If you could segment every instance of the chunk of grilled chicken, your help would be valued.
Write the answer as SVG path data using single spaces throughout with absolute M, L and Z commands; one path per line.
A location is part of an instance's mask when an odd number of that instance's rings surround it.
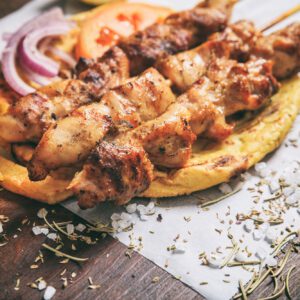
M 216 33 L 211 36 L 208 42 L 194 49 L 161 59 L 156 63 L 156 67 L 166 78 L 170 79 L 173 85 L 178 91 L 183 92 L 187 90 L 205 71 L 207 67 L 208 58 L 211 54 L 216 57 L 229 57 L 238 61 L 243 62 L 249 60 L 250 56 L 262 57 L 274 62 L 273 73 L 276 78 L 281 79 L 285 78 L 293 74 L 299 69 L 300 63 L 299 48 L 300 50 L 300 23 L 293 24 L 268 36 L 264 36 L 260 31 L 256 29 L 253 23 L 248 21 L 242 20 L 230 25 L 222 32 Z
M 191 150 L 189 146 L 195 138 L 195 136 L 188 125 L 186 118 L 190 112 L 184 107 L 180 107 L 180 110 L 175 111 L 171 110 L 154 120 L 148 122 L 141 126 L 118 137 L 118 139 L 112 143 L 104 141 L 97 146 L 86 162 L 82 171 L 78 173 L 72 181 L 69 188 L 77 193 L 79 200 L 79 205 L 83 208 L 92 207 L 102 200 L 99 199 L 114 200 L 119 204 L 124 204 L 135 195 L 137 195 L 146 189 L 150 184 L 153 179 L 153 166 L 148 157 L 147 151 L 156 153 L 156 145 L 152 144 L 153 148 L 146 142 L 155 140 L 168 148 L 168 151 L 173 153 L 174 162 L 179 159 L 185 160 Z M 148 145 L 147 149 L 141 145 Z
M 266 37 L 262 37 L 258 39 L 253 48 L 252 53 L 257 56 L 267 58 L 265 59 L 270 59 L 274 62 L 273 71 L 274 76 L 279 79 L 283 79 L 288 77 L 300 70 L 300 22 L 296 22 L 279 31 L 275 32 L 270 35 Z
M 105 161 L 105 157 L 100 156 L 106 151 L 102 148 L 114 149 L 114 159 L 119 160 L 119 148 L 125 147 L 129 150 L 122 157 L 121 169 L 129 170 L 131 161 L 125 159 L 131 157 L 129 145 L 134 142 L 135 148 L 135 154 L 144 155 L 143 161 L 149 160 L 155 165 L 174 168 L 183 167 L 187 162 L 191 153 L 191 148 L 196 136 L 203 134 L 216 139 L 224 139 L 232 132 L 233 126 L 226 123 L 225 116 L 241 110 L 254 110 L 259 108 L 278 90 L 278 84 L 271 72 L 272 63 L 261 59 L 254 59 L 244 64 L 232 60 L 220 59 L 210 65 L 206 74 L 173 104 L 168 109 L 165 114 L 113 139 L 109 142 L 99 143 L 98 147 L 94 150 L 92 156 L 100 158 L 92 161 L 88 159 L 81 172 L 77 174 L 70 187 L 79 198 L 80 207 L 90 207 L 96 203 L 108 200 L 116 200 L 120 204 L 126 203 L 133 197 L 138 195 L 137 190 L 130 187 L 130 179 L 126 177 L 126 191 L 118 189 L 118 183 L 115 177 L 116 172 L 121 172 L 112 166 L 108 167 Z M 140 170 L 134 172 L 148 174 L 148 180 L 143 179 L 143 183 L 150 182 L 153 175 L 148 163 L 140 164 Z M 105 178 L 107 193 L 102 189 L 102 175 Z M 142 184 L 144 191 L 148 185 Z M 137 181 L 133 180 L 135 187 Z M 96 178 L 95 174 L 101 176 Z
M 73 111 L 70 116 L 59 121 L 47 130 L 40 141 L 28 166 L 29 173 L 31 180 L 39 180 L 45 178 L 49 171 L 60 167 L 72 165 L 82 161 L 87 157 L 98 141 L 102 139 L 108 132 L 117 129 L 120 131 L 136 127 L 144 122 L 155 118 L 164 112 L 170 104 L 176 100 L 170 88 L 169 84 L 157 70 L 150 68 L 137 77 L 118 87 L 111 90 L 104 95 L 102 101 L 98 103 L 93 103 Z
M 101 58 L 96 66 L 91 66 L 90 74 L 93 74 L 95 68 L 95 73 L 103 69 L 103 74 L 101 84 L 106 83 L 101 86 L 99 79 L 92 80 L 87 73 L 82 74 L 81 80 L 77 79 L 66 80 L 57 82 L 42 88 L 36 92 L 23 97 L 12 104 L 8 112 L 4 115 L 0 116 L 0 137 L 9 142 L 38 141 L 46 130 L 59 119 L 63 118 L 75 109 L 90 102 L 99 101 L 105 90 L 113 86 L 116 86 L 129 77 L 129 67 L 127 58 L 123 52 L 119 48 L 114 48 L 107 57 Z
M 0 116 L 0 129 L 6 128 L 6 130 L 0 130 L 0 137 L 10 142 L 38 141 L 45 130 L 58 119 L 62 118 L 81 105 L 94 101 L 98 101 L 106 90 L 119 85 L 125 79 L 129 78 L 129 66 L 132 73 L 136 74 L 154 63 L 157 58 L 176 53 L 194 47 L 203 41 L 213 32 L 224 29 L 231 11 L 234 1 L 216 0 L 210 0 L 188 11 L 179 12 L 171 15 L 161 23 L 155 24 L 121 42 L 119 46 L 113 47 L 100 58 L 95 61 L 91 60 L 81 60 L 77 66 L 77 78 L 85 82 L 86 86 L 76 80 L 56 83 L 27 96 L 18 101 L 5 116 Z M 68 97 L 71 89 L 77 90 L 78 96 Z M 68 89 L 64 90 L 65 85 L 69 85 Z M 60 97 L 58 102 L 54 95 Z M 80 90 L 77 89 L 80 84 Z
M 228 14 L 232 7 L 234 1 L 229 1 L 230 5 L 224 5 L 224 0 L 218 1 L 208 1 L 190 10 L 180 12 L 172 14 L 165 19 L 163 23 L 157 23 L 150 26 L 145 30 L 137 32 L 128 38 L 121 41 L 118 45 L 127 55 L 130 61 L 130 70 L 132 75 L 136 75 L 148 67 L 152 66 L 158 59 L 183 51 L 185 51 L 196 46 L 206 40 L 209 35 L 215 32 L 223 30 L 227 24 Z
M 80 108 L 69 116 L 62 120 L 58 121 L 57 125 L 50 128 L 46 131 L 36 149 L 32 161 L 29 167 L 31 178 L 36 180 L 44 177 L 48 171 L 64 166 L 72 165 L 86 158 L 91 150 L 95 147 L 97 141 L 109 132 L 108 123 L 105 129 L 101 127 L 103 123 L 97 125 L 100 112 L 111 116 L 112 119 L 111 126 L 118 128 L 118 132 L 137 127 L 140 123 L 154 118 L 165 111 L 169 104 L 175 100 L 168 85 L 161 75 L 154 69 L 149 69 L 140 77 L 104 95 L 101 103 L 85 105 Z M 190 80 L 191 84 L 193 75 L 194 81 L 206 73 L 208 62 L 222 56 L 229 57 L 229 52 L 226 47 L 226 43 L 216 41 L 206 43 L 187 54 L 190 58 L 200 62 L 196 65 L 191 66 L 190 75 Z M 54 158 L 49 159 L 53 150 L 56 154 Z M 177 71 L 177 67 L 175 64 L 173 67 L 175 74 Z M 86 119 L 85 115 L 89 116 L 89 120 L 83 121 Z M 98 112 L 93 117 L 92 111 Z M 188 80 L 183 84 L 188 85 Z M 104 107 L 109 106 L 109 111 Z M 138 105 L 139 111 L 135 112 Z M 125 92 L 126 97 L 122 96 Z M 134 107 L 131 106 L 134 101 Z M 185 78 L 189 76 L 181 76 Z M 93 133 L 89 132 L 91 129 Z

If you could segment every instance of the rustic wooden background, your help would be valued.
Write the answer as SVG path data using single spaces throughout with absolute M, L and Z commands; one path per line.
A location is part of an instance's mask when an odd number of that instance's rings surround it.
M 45 262 L 37 269 L 29 269 L 45 240 L 45 236 L 33 236 L 31 229 L 33 222 L 38 222 L 36 214 L 41 207 L 45 207 L 31 200 L 4 191 L 0 193 L 0 215 L 7 215 L 11 220 L 3 226 L 9 240 L 8 244 L 0 248 L 0 299 L 6 300 L 15 299 L 33 300 L 42 298 L 42 293 L 27 286 L 27 283 L 32 282 L 41 276 L 51 285 L 58 289 L 54 299 L 114 299 L 186 299 L 204 299 L 188 287 L 140 255 L 135 252 L 130 259 L 125 254 L 127 248 L 119 242 L 108 236 L 94 245 L 81 244 L 76 252 L 77 256 L 91 258 L 87 262 L 80 264 L 70 262 L 66 264 L 59 264 L 60 259 L 45 251 Z M 297 267 L 292 274 L 290 283 L 293 299 L 300 299 L 300 259 L 300 255 L 293 254 L 287 266 L 296 265 Z M 53 219 L 58 221 L 71 220 L 76 224 L 83 221 L 60 206 L 46 208 L 56 212 Z M 0 18 L 18 8 L 29 0 L 0 0 Z M 273 290 L 273 283 L 267 280 L 249 299 L 259 299 L 269 296 Z M 72 283 L 62 290 L 62 282 L 59 274 L 66 268 L 68 279 L 73 271 L 77 274 Z M 95 290 L 88 289 L 88 276 L 93 278 L 94 283 L 102 286 Z M 18 292 L 14 289 L 17 278 L 20 278 L 20 288 Z M 27 217 L 32 223 L 22 227 L 21 223 Z M 152 283 L 152 279 L 158 275 L 159 283 Z M 287 299 L 283 295 L 280 299 Z M 17 228 L 21 228 L 21 233 Z

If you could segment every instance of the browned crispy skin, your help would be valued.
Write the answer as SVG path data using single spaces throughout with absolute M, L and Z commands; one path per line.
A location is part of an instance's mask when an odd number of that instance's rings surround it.
M 96 79 L 93 81 L 86 73 L 82 74 L 82 78 L 61 81 L 42 88 L 36 92 L 23 97 L 19 99 L 12 105 L 7 113 L 0 117 L 0 137 L 9 142 L 38 141 L 46 130 L 59 119 L 63 118 L 75 109 L 85 104 L 99 101 L 106 89 L 120 84 L 124 80 L 129 78 L 129 68 L 127 58 L 121 50 L 117 48 L 110 52 L 109 60 L 105 57 L 100 59 L 97 66 L 100 68 L 97 72 L 103 71 L 102 81 Z M 93 72 L 93 66 L 90 71 Z
M 222 32 L 213 34 L 209 39 L 212 40 L 227 41 L 229 46 L 231 47 L 231 58 L 241 61 L 247 61 L 251 55 L 258 57 L 262 57 L 268 60 L 272 60 L 274 65 L 273 68 L 273 75 L 278 79 L 283 79 L 290 76 L 299 70 L 300 64 L 300 22 L 294 23 L 286 27 L 267 36 L 265 36 L 257 30 L 252 22 L 246 21 L 240 21 L 229 26 Z
M 139 193 L 143 191 L 149 185 L 153 178 L 153 167 L 144 150 L 141 146 L 132 144 L 116 147 L 112 144 L 106 144 L 104 143 L 99 145 L 89 158 L 84 170 L 81 174 L 82 175 L 74 178 L 76 178 L 73 183 L 83 188 L 80 199 L 79 204 L 83 208 L 87 208 L 95 206 L 99 197 L 103 194 L 103 196 L 122 204 L 123 199 Z M 92 180 L 82 180 L 81 176 L 84 178 L 86 174 Z M 96 167 L 99 163 L 103 166 L 102 170 Z M 87 183 L 88 185 L 88 189 L 85 188 Z M 101 190 L 97 187 L 102 186 Z
M 102 152 L 104 147 L 112 147 L 116 148 L 126 146 L 130 149 L 129 144 L 139 145 L 140 154 L 144 148 L 145 153 L 144 158 L 159 166 L 175 168 L 184 167 L 191 154 L 191 148 L 196 136 L 202 134 L 218 139 L 224 139 L 231 133 L 233 126 L 226 123 L 225 116 L 241 110 L 255 110 L 265 103 L 278 89 L 278 84 L 272 74 L 271 70 L 272 64 L 264 59 L 254 59 L 244 64 L 229 59 L 221 59 L 212 63 L 208 68 L 207 73 L 173 104 L 167 110 L 164 114 L 154 120 L 147 122 L 125 134 L 120 135 L 111 141 L 100 144 L 93 155 L 97 155 L 100 146 Z M 89 194 L 91 185 L 93 189 L 93 203 L 108 200 L 118 199 L 118 203 L 125 203 L 138 194 L 134 194 L 133 189 L 128 188 L 131 193 L 118 192 L 113 186 L 107 187 L 108 190 L 114 190 L 113 197 L 107 196 L 101 185 L 101 180 L 90 173 L 90 161 L 77 176 L 70 186 L 75 193 L 79 197 L 80 205 L 85 208 L 85 195 Z M 97 165 L 93 164 L 93 170 L 98 169 L 98 174 L 102 174 L 101 171 L 104 167 L 104 157 Z M 122 157 L 122 164 L 129 168 L 130 162 L 125 161 L 126 157 Z M 146 169 L 142 165 L 140 172 Z M 148 181 L 152 181 L 149 175 Z M 86 205 L 90 208 L 90 202 Z M 130 157 L 128 151 L 126 156 Z M 143 186 L 143 190 L 148 187 Z
M 268 59 L 270 59 L 274 62 L 273 71 L 275 77 L 279 79 L 283 79 L 290 76 L 299 70 L 300 66 L 300 22 L 296 22 L 279 31 L 275 32 L 268 36 L 258 39 L 252 51 L 254 55 Z
M 98 141 L 102 139 L 109 131 L 116 129 L 120 132 L 126 130 L 136 127 L 143 122 L 153 119 L 165 112 L 168 106 L 175 101 L 175 97 L 170 88 L 169 84 L 157 70 L 150 68 L 137 77 L 118 87 L 111 90 L 104 95 L 102 101 L 97 103 L 92 103 L 74 110 L 68 117 L 61 120 L 47 130 L 40 141 L 28 166 L 30 178 L 33 180 L 39 180 L 45 177 L 50 170 L 79 163 L 87 157 Z
M 131 74 L 134 75 L 139 73 L 146 68 L 153 65 L 158 59 L 192 48 L 206 40 L 209 35 L 217 31 L 223 30 L 225 28 L 227 21 L 227 15 L 215 8 L 197 7 L 191 10 L 175 13 L 166 18 L 163 23 L 150 26 L 146 30 L 135 33 L 127 39 L 119 43 L 119 47 L 126 53 L 130 61 L 130 66 Z

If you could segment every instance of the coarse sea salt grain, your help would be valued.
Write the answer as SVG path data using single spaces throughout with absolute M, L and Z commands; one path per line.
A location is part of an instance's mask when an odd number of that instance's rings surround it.
M 270 193 L 273 194 L 279 190 L 280 189 L 280 185 L 277 179 L 275 179 L 271 181 L 268 186 L 269 186 Z
M 173 250 L 172 251 L 173 254 L 184 254 L 186 252 L 187 248 L 187 243 L 181 242 L 182 241 L 177 241 L 175 245 L 176 248 Z
M 37 216 L 42 219 L 47 216 L 48 212 L 45 208 L 42 208 L 38 211 Z
M 278 234 L 277 233 L 274 229 L 271 228 L 266 231 L 265 240 L 269 243 L 271 244 L 275 242 L 277 238 Z
M 272 171 L 267 168 L 267 164 L 264 162 L 260 162 L 262 163 L 257 163 L 254 168 L 255 168 L 255 170 L 258 176 L 262 177 L 263 178 L 267 177 L 271 175 Z
M 244 222 L 244 223 L 243 227 L 245 231 L 249 233 L 253 231 L 254 227 L 254 224 L 252 220 L 248 219 Z
M 258 230 L 254 230 L 253 235 L 254 240 L 258 241 L 262 239 L 264 236 L 264 234 L 261 230 L 257 229 Z
M 80 232 L 83 232 L 86 228 L 87 227 L 83 224 L 79 223 L 80 224 L 76 225 L 75 229 Z
M 223 194 L 228 194 L 232 192 L 233 191 L 231 187 L 228 183 L 223 183 L 219 185 L 218 188 Z
M 46 287 L 46 282 L 44 280 L 40 280 L 42 281 L 39 281 L 38 286 L 37 285 L 38 290 L 44 290 Z
M 277 259 L 271 256 L 267 256 L 269 257 L 266 257 L 265 261 L 265 265 L 268 265 L 269 267 L 273 267 L 277 266 L 278 262 Z
M 131 214 L 135 213 L 137 209 L 137 204 L 135 203 L 133 203 L 126 206 L 126 211 L 130 214 Z
M 51 233 L 47 235 L 47 239 L 48 238 L 55 241 L 57 238 L 57 234 L 55 233 Z
M 221 268 L 223 261 L 223 260 L 220 256 L 216 256 L 208 255 L 207 257 L 207 261 L 210 267 L 215 268 Z
M 300 190 L 297 189 L 297 191 L 288 197 L 287 196 L 286 203 L 290 205 L 294 205 L 297 204 L 300 199 Z
M 247 256 L 246 254 L 240 251 L 238 252 L 237 252 L 234 258 L 237 262 L 239 262 L 246 261 L 248 257 Z
M 256 254 L 255 254 L 258 259 L 263 260 L 267 257 L 267 253 L 265 249 L 261 247 L 259 247 L 256 252 Z
M 51 286 L 47 286 L 46 291 L 45 289 L 44 297 L 43 295 L 44 300 L 48 300 L 52 299 L 52 298 L 56 292 L 56 289 L 55 288 Z
M 34 226 L 32 229 L 32 233 L 33 231 L 34 235 L 38 235 L 42 233 L 41 228 L 40 226 Z
M 287 197 L 291 195 L 295 192 L 295 189 L 294 188 L 289 186 L 290 187 L 285 187 L 283 190 L 283 194 L 286 198 Z
M 66 226 L 66 230 L 69 235 L 72 235 L 74 232 L 75 228 L 73 224 L 67 224 Z
M 49 231 L 49 229 L 47 228 L 41 228 L 41 233 L 45 235 L 48 235 Z
M 3 225 L 0 221 L 0 233 L 4 232 L 3 231 Z
M 111 220 L 113 221 L 117 221 L 121 219 L 121 215 L 117 213 L 113 213 L 111 216 Z

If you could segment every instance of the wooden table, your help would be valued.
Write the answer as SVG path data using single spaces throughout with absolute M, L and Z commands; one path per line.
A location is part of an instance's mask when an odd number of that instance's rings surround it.
M 38 210 L 46 206 L 2 190 L 0 194 L 0 215 L 7 215 L 11 220 L 5 224 L 4 228 L 9 240 L 8 244 L 0 248 L 0 299 L 42 299 L 42 293 L 26 285 L 42 276 L 47 283 L 57 288 L 55 299 L 115 299 L 204 299 L 188 287 L 137 253 L 133 254 L 131 258 L 125 255 L 127 248 L 119 242 L 108 236 L 99 240 L 95 245 L 88 245 L 81 243 L 76 252 L 76 256 L 89 257 L 88 261 L 80 264 L 72 262 L 65 264 L 59 264 L 62 259 L 44 250 L 45 262 L 41 264 L 37 270 L 30 268 L 39 252 L 41 245 L 46 239 L 44 235 L 34 236 L 32 232 L 32 224 L 40 222 L 36 215 Z M 293 254 L 288 264 L 297 266 L 291 277 L 291 293 L 295 299 L 300 299 L 300 255 Z M 76 224 L 83 221 L 79 218 L 60 206 L 47 207 L 48 211 L 55 210 L 55 214 L 51 214 L 51 219 L 58 221 L 71 220 Z M 0 5 L 0 18 L 18 8 L 29 0 L 15 0 L 5 1 L 1 0 Z M 248 299 L 258 299 L 270 295 L 273 290 L 273 284 L 267 281 Z M 65 277 L 70 278 L 73 271 L 77 274 L 64 290 L 63 288 L 60 273 L 66 268 Z M 100 289 L 88 289 L 88 276 L 93 279 L 94 284 L 100 284 Z M 14 287 L 18 278 L 20 279 L 20 289 L 16 291 Z M 22 221 L 27 218 L 31 221 L 30 225 L 22 225 Z M 156 283 L 151 282 L 155 276 L 160 280 Z

